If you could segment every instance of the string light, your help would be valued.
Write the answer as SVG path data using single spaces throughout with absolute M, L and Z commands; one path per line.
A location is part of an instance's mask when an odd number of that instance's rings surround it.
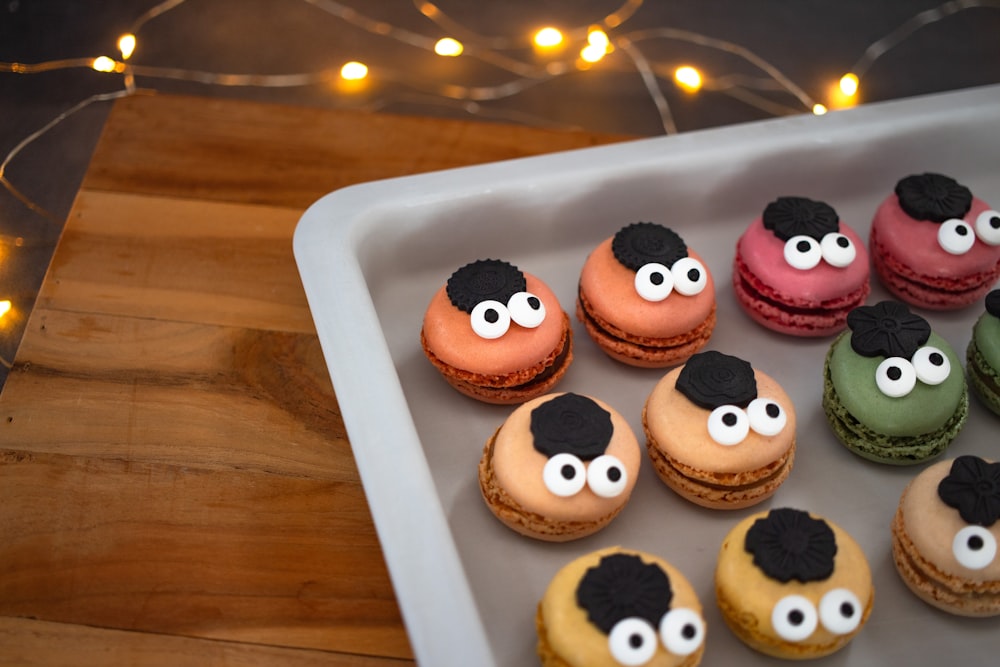
M 116 62 L 108 56 L 99 56 L 92 61 L 92 67 L 95 71 L 102 72 L 113 72 L 116 68 Z
M 544 27 L 536 32 L 533 39 L 535 45 L 543 49 L 551 49 L 557 47 L 563 43 L 564 38 L 561 32 L 557 29 L 553 27 Z
M 464 49 L 463 45 L 458 41 L 448 36 L 437 41 L 434 46 L 434 52 L 441 56 L 452 57 L 460 56 Z
M 812 111 L 813 114 L 818 116 L 826 114 L 828 111 L 827 107 L 820 103 L 818 103 L 813 106 Z
M 856 74 L 848 73 L 843 75 L 839 81 L 839 90 L 847 97 L 853 97 L 857 94 L 859 86 L 859 80 Z
M 674 73 L 674 79 L 678 86 L 690 93 L 696 92 L 702 88 L 703 80 L 699 71 L 695 67 L 685 65 L 677 68 Z
M 4 318 L 12 308 L 12 302 L 6 299 L 4 300 L 0 300 L 0 319 Z
M 136 38 L 134 34 L 130 33 L 126 33 L 121 36 L 118 41 L 117 44 L 123 60 L 128 60 L 134 52 L 136 45 Z
M 368 67 L 363 63 L 356 61 L 351 61 L 344 64 L 340 70 L 340 76 L 347 81 L 359 81 L 365 79 L 368 74 Z

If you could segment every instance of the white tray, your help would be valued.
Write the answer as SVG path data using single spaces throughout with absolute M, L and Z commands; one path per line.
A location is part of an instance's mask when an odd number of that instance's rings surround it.
M 822 362 L 830 340 L 800 340 L 772 333 L 752 323 L 738 308 L 729 286 L 735 240 L 750 220 L 778 195 L 801 195 L 828 202 L 866 239 L 873 209 L 903 175 L 928 170 L 950 174 L 996 207 L 1000 201 L 1000 85 L 869 106 L 820 117 L 802 116 L 369 183 L 345 188 L 323 197 L 305 212 L 295 232 L 294 252 L 414 651 L 422 665 L 535 665 L 534 608 L 554 571 L 577 555 L 612 543 L 647 550 L 667 558 L 691 579 L 704 605 L 708 628 L 705 664 L 776 664 L 742 645 L 724 625 L 714 602 L 712 578 L 716 552 L 726 532 L 742 517 L 770 506 L 791 506 L 825 515 L 851 532 L 869 555 L 877 596 L 870 622 L 848 647 L 819 664 L 981 664 L 1000 653 L 1000 619 L 962 619 L 933 610 L 906 591 L 891 563 L 889 525 L 902 488 L 923 466 L 896 468 L 867 462 L 846 451 L 832 436 L 820 408 Z M 603 533 L 569 544 L 548 544 L 517 536 L 492 517 L 479 495 L 476 469 L 483 444 L 511 409 L 477 403 L 449 388 L 422 354 L 419 341 L 422 314 L 432 294 L 460 264 L 486 257 L 505 258 L 546 281 L 572 316 L 578 274 L 589 249 L 624 225 L 641 219 L 674 227 L 705 259 L 718 284 L 718 325 L 708 347 L 740 356 L 778 379 L 794 399 L 799 421 L 797 457 L 792 475 L 767 504 L 739 512 L 709 511 L 683 501 L 658 481 L 646 460 L 629 506 Z M 641 438 L 640 410 L 661 372 L 622 367 L 599 352 L 574 318 L 575 360 L 559 388 L 602 397 L 624 414 Z M 973 400 L 969 423 L 947 453 L 1000 457 L 1000 420 Z M 981 306 L 954 313 L 922 313 L 962 356 Z M 875 280 L 870 303 L 889 296 Z

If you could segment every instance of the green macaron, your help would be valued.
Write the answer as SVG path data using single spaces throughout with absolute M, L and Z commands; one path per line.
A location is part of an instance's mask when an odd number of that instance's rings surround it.
M 930 325 L 900 302 L 884 301 L 875 305 L 856 308 L 848 316 L 848 328 L 832 344 L 825 359 L 823 405 L 828 421 L 837 437 L 850 451 L 872 461 L 900 465 L 920 463 L 943 453 L 965 424 L 968 414 L 968 394 L 959 358 L 947 341 L 931 331 Z
M 977 321 L 973 328 L 973 335 L 966 350 L 968 379 L 972 388 L 986 406 L 996 414 L 1000 414 L 1000 289 L 991 291 L 986 298 L 986 310 Z

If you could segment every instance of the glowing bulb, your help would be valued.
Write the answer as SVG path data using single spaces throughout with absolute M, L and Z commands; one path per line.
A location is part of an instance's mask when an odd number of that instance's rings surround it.
M 124 60 L 127 60 L 134 52 L 136 44 L 136 37 L 132 34 L 128 33 L 122 35 L 119 39 L 117 44 Z
M 116 64 L 114 60 L 106 56 L 101 56 L 94 59 L 92 63 L 92 68 L 97 71 L 102 72 L 111 72 L 115 70 Z
M 583 60 L 588 63 L 596 63 L 602 59 L 606 53 L 606 46 L 595 44 L 589 44 L 581 50 L 580 55 Z
M 463 45 L 458 41 L 452 38 L 446 37 L 437 41 L 434 47 L 435 53 L 442 56 L 454 57 L 460 55 L 463 51 Z
M 606 51 L 610 44 L 609 36 L 602 30 L 598 29 L 592 29 L 588 34 L 587 41 L 591 46 L 600 47 Z
M 700 72 L 692 66 L 682 66 L 677 69 L 674 74 L 675 81 L 679 87 L 689 92 L 697 92 L 702 86 L 703 81 Z
M 2 300 L 0 303 L 0 318 L 2 318 L 12 309 L 12 304 L 10 300 Z
M 843 94 L 848 97 L 852 97 L 857 94 L 859 85 L 859 79 L 854 73 L 847 73 L 840 79 L 839 84 L 840 89 Z
M 368 67 L 362 63 L 355 61 L 351 61 L 343 65 L 340 71 L 340 74 L 343 79 L 350 81 L 357 81 L 366 78 L 368 73 Z
M 827 113 L 828 109 L 823 104 L 817 103 L 812 108 L 812 113 L 815 115 L 823 115 Z
M 559 30 L 553 27 L 545 27 L 537 32 L 534 37 L 534 43 L 538 46 L 544 48 L 551 48 L 560 45 L 563 41 L 563 35 Z

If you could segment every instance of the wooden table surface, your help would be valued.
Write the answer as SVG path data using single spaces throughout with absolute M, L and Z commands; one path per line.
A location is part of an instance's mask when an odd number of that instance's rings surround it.
M 304 208 L 329 191 L 364 181 L 618 141 L 625 137 L 164 95 L 135 95 L 115 103 L 63 232 L 0 401 L 0 664 L 176 664 L 389 665 L 413 659 L 292 254 L 292 233 Z

